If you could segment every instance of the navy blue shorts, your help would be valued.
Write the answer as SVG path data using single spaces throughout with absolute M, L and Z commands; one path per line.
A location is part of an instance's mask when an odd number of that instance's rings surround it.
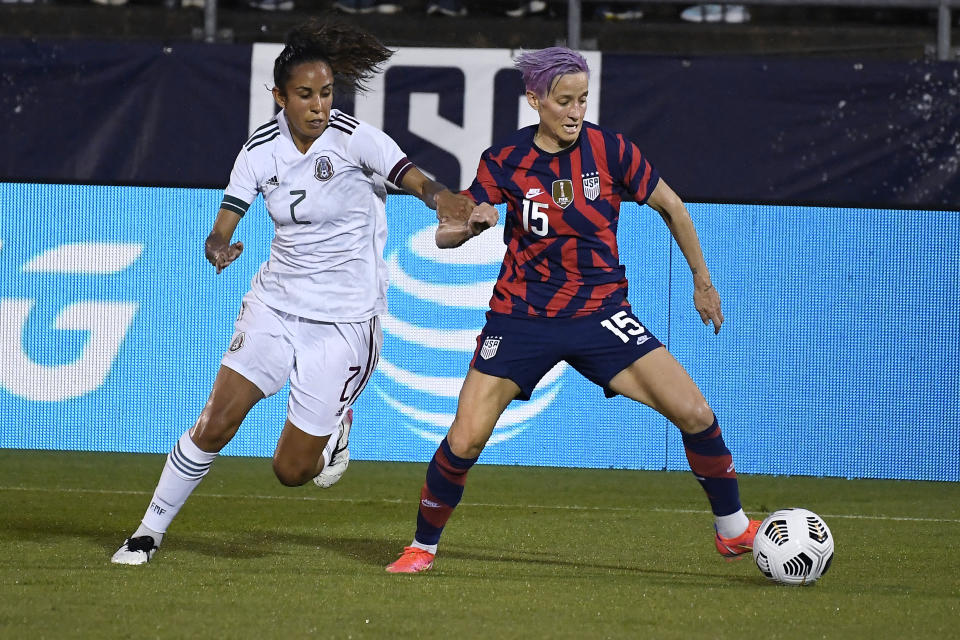
M 510 316 L 488 312 L 485 327 L 477 340 L 478 344 L 471 365 L 480 372 L 514 381 L 522 389 L 517 399 L 528 400 L 540 379 L 554 366 L 564 360 L 588 379 L 603 388 L 607 398 L 616 395 L 608 387 L 610 380 L 636 360 L 663 344 L 633 316 L 630 307 L 621 307 L 577 318 L 533 318 Z

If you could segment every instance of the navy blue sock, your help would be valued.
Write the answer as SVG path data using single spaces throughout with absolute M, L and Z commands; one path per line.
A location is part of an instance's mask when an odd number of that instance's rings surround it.
M 686 454 L 691 470 L 705 491 L 710 502 L 713 514 L 717 516 L 723 516 L 735 513 L 741 509 L 737 477 L 731 453 L 724 443 L 716 417 L 713 423 L 706 431 L 695 434 L 681 433 Z
M 463 493 L 467 473 L 478 458 L 468 459 L 461 458 L 452 453 L 446 438 L 444 437 L 429 464 L 424 485 L 421 490 L 421 498 L 418 512 L 417 527 L 415 538 L 417 542 L 427 545 L 437 544 L 444 528 L 454 509 L 460 501 Z

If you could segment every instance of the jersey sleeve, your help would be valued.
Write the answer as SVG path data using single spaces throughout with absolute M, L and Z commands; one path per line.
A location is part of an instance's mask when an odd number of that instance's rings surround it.
M 236 160 L 220 206 L 237 214 L 243 216 L 256 198 L 260 189 L 251 166 L 248 150 L 244 147 L 239 154 Z
M 349 149 L 361 166 L 382 176 L 395 185 L 400 186 L 405 175 L 414 165 L 406 156 L 394 140 L 384 132 L 366 123 L 361 123 L 352 134 L 349 145 Z
M 491 149 L 487 149 L 482 155 L 474 181 L 468 189 L 462 192 L 470 197 L 477 203 L 499 204 L 506 201 L 500 185 L 499 176 L 501 172 L 500 167 L 495 160 Z
M 622 135 L 618 135 L 620 146 L 620 166 L 623 178 L 623 184 L 626 189 L 638 203 L 642 204 L 646 202 L 659 182 L 659 174 L 653 166 L 641 153 L 635 144 L 625 139 Z

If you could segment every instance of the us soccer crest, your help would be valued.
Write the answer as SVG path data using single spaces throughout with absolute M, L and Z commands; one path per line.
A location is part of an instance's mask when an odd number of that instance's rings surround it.
M 561 180 L 555 180 L 552 185 L 552 196 L 555 203 L 562 208 L 565 208 L 573 202 L 574 195 L 573 193 L 572 180 L 566 179 Z
M 600 180 L 598 172 L 592 172 L 583 175 L 582 181 L 584 194 L 587 199 L 594 200 L 600 195 Z
M 502 337 L 498 336 L 494 337 L 493 336 L 485 338 L 479 354 L 482 359 L 487 360 L 496 355 Z
M 330 160 L 327 156 L 321 156 L 316 160 L 315 171 L 315 177 L 321 181 L 328 181 L 334 174 L 334 169 Z

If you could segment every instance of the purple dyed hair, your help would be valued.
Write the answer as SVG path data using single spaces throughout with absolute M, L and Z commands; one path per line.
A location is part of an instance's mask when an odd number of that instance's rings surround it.
M 562 75 L 576 73 L 590 73 L 586 60 L 577 52 L 564 47 L 550 47 L 540 50 L 521 53 L 515 60 L 515 66 L 522 74 L 526 90 L 533 91 L 539 98 L 545 98 L 548 94 L 555 78 Z

